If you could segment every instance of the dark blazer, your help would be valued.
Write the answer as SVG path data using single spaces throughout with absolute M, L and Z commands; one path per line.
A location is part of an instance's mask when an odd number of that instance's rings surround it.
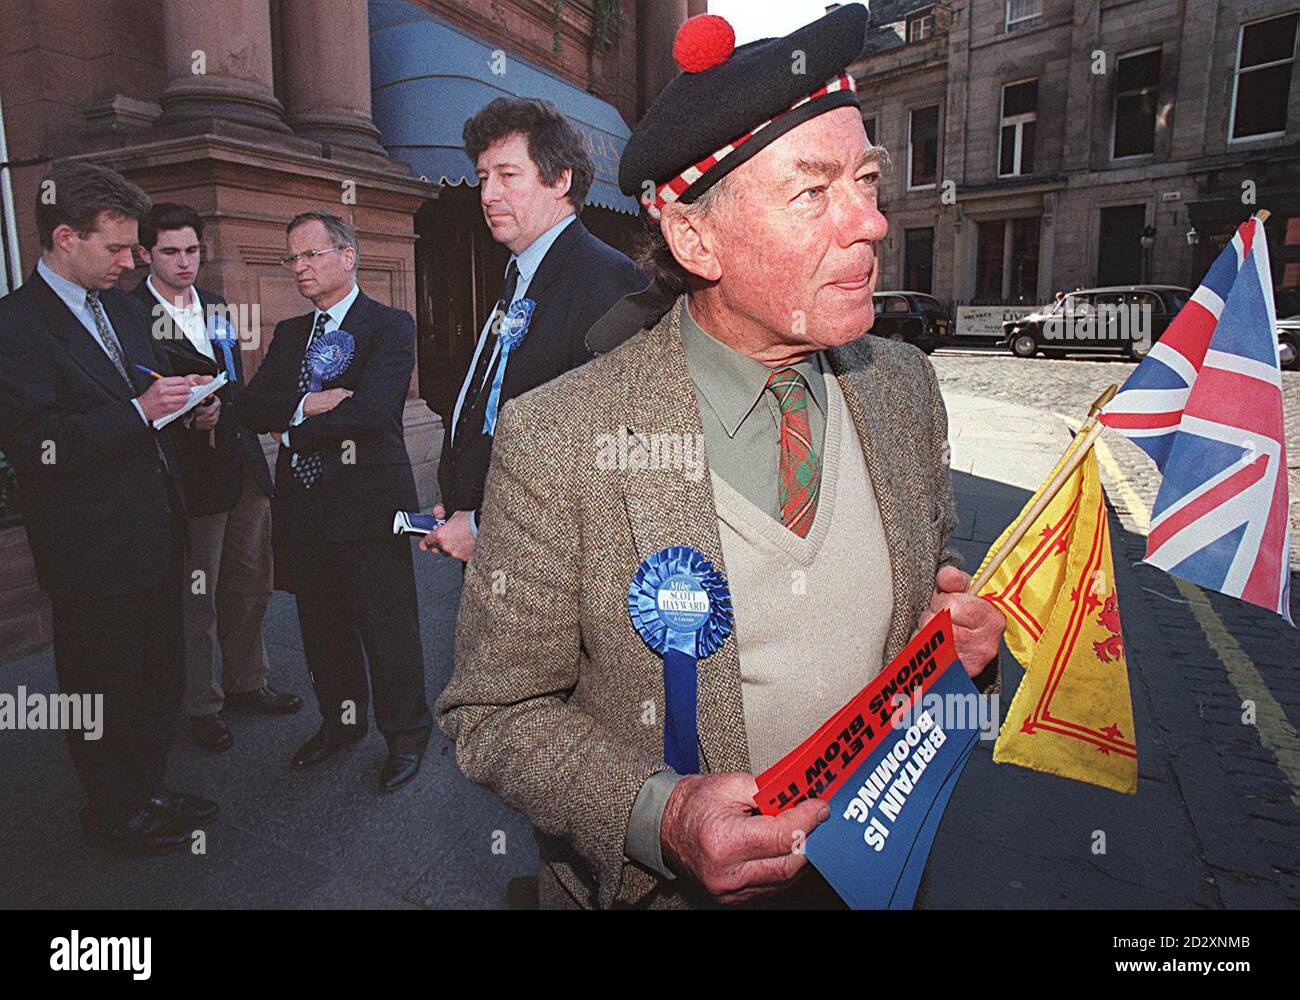
M 524 340 L 510 354 L 499 403 L 515 398 L 594 358 L 585 343 L 586 330 L 622 297 L 645 288 L 650 281 L 629 258 L 591 234 L 578 218 L 568 225 L 546 253 L 526 292 L 537 304 Z M 493 437 L 482 433 L 484 411 L 492 379 L 480 393 L 467 392 L 453 440 L 450 413 L 437 473 L 445 510 L 476 510 L 481 506 L 485 481 L 491 458 Z
M 419 509 L 414 479 L 404 440 L 403 411 L 415 359 L 415 326 L 410 314 L 375 301 L 361 292 L 340 325 L 355 341 L 354 356 L 339 378 L 325 382 L 322 389 L 347 388 L 355 393 L 329 412 L 306 418 L 298 427 L 288 427 L 302 395 L 297 388 L 300 367 L 306 350 L 314 312 L 278 323 L 261 367 L 231 403 L 233 416 L 252 432 L 277 434 L 288 429 L 291 448 L 279 448 L 272 511 L 275 520 L 296 516 L 294 508 L 305 503 L 314 504 L 324 535 L 332 541 L 350 541 L 391 537 L 394 512 Z M 308 491 L 303 491 L 292 474 L 290 452 L 323 454 L 322 478 Z
M 169 360 L 150 335 L 148 315 L 135 298 L 114 288 L 102 292 L 101 300 L 127 360 L 135 392 L 129 391 L 107 354 L 35 270 L 24 285 L 0 301 L 0 447 L 17 472 L 20 503 L 40 585 L 52 596 L 108 597 L 146 590 L 161 581 L 172 553 L 172 533 L 184 511 L 172 427 L 156 433 L 141 418 L 131 399 L 148 389 L 149 377 L 134 370 L 136 363 L 170 375 Z M 161 442 L 168 464 L 164 468 L 154 441 Z
M 243 390 L 245 382 L 240 348 L 232 351 L 237 380 L 218 393 L 224 411 L 212 436 L 215 446 L 211 445 L 208 433 L 184 428 L 173 438 L 178 454 L 189 516 L 205 516 L 229 511 L 236 505 L 242 492 L 243 468 L 247 468 L 265 495 L 272 495 L 272 482 L 264 451 L 257 436 L 228 415 L 233 398 Z M 195 348 L 178 328 L 169 339 L 154 338 L 168 356 L 173 373 L 215 375 L 224 370 L 224 354 L 214 346 L 216 364 Z M 155 322 L 163 316 L 163 308 L 145 281 L 141 281 L 134 292 Z M 206 321 L 212 306 L 226 306 L 225 299 L 215 293 L 196 288 Z

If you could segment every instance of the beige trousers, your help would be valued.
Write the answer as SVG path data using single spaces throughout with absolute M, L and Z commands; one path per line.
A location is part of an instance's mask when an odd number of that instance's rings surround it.
M 246 469 L 240 500 L 229 512 L 188 518 L 188 543 L 184 563 L 183 596 L 186 665 L 185 706 L 190 716 L 210 715 L 222 710 L 224 695 L 258 690 L 266 684 L 269 668 L 261 626 L 272 592 L 273 574 L 270 503 Z M 222 677 L 218 680 L 214 653 L 219 642 L 222 655 Z

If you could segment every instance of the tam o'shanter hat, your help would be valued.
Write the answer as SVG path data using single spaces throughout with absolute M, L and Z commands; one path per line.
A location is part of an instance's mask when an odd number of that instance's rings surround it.
M 672 54 L 682 72 L 668 84 L 633 131 L 620 161 L 619 182 L 623 193 L 640 198 L 652 219 L 658 219 L 663 205 L 676 201 L 688 204 L 767 145 L 804 122 L 838 107 L 857 106 L 856 84 L 846 67 L 862 52 L 868 15 L 865 6 L 847 4 L 782 38 L 758 40 L 736 48 L 733 28 L 723 17 L 705 14 L 688 19 L 677 32 Z M 646 180 L 654 183 L 653 197 L 643 193 Z

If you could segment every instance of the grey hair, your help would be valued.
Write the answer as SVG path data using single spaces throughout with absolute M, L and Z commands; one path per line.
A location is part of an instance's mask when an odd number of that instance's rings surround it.
M 686 294 L 699 279 L 680 264 L 673 254 L 658 222 L 644 215 L 645 238 L 637 249 L 636 262 L 646 275 L 674 295 Z M 728 173 L 692 203 L 675 203 L 687 218 L 699 219 L 731 199 L 734 174 Z
M 355 227 L 341 218 L 331 213 L 318 210 L 313 210 L 300 213 L 291 219 L 286 227 L 286 233 L 290 233 L 301 226 L 313 222 L 320 222 L 334 245 L 351 248 L 354 253 L 354 273 L 358 270 L 361 257 Z

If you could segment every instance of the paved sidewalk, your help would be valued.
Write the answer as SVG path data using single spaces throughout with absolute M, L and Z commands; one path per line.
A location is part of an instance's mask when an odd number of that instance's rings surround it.
M 198 749 L 180 726 L 169 778 L 172 787 L 202 793 L 219 801 L 223 814 L 207 831 L 207 854 L 138 859 L 91 851 L 81 843 L 75 812 L 83 799 L 61 733 L 0 731 L 0 801 L 11 805 L 0 813 L 0 907 L 306 908 L 498 907 L 533 903 L 537 858 L 529 824 L 485 789 L 467 782 L 457 769 L 449 742 L 435 730 L 422 770 L 413 783 L 385 797 L 376 788 L 386 746 L 372 724 L 362 744 L 315 769 L 291 771 L 288 758 L 318 725 L 291 596 L 276 592 L 265 624 L 275 686 L 303 694 L 306 704 L 300 714 L 283 718 L 228 716 L 235 736 L 235 748 L 217 756 Z M 444 688 L 451 671 L 451 633 L 462 580 L 458 562 L 415 551 L 429 700 Z M 0 690 L 53 690 L 56 682 L 49 652 L 0 666 Z
M 384 908 L 529 906 L 535 898 L 536 851 L 526 820 L 459 775 L 447 741 L 436 732 L 422 773 L 413 784 L 386 798 L 374 789 L 384 745 L 373 729 L 361 746 L 319 769 L 291 773 L 287 757 L 315 728 L 313 711 L 285 719 L 233 718 L 236 746 L 224 755 L 210 756 L 179 737 L 170 783 L 219 799 L 224 813 L 208 832 L 207 853 L 143 860 L 100 854 L 82 846 L 74 816 L 80 793 L 61 734 L 0 731 L 0 800 L 10 806 L 0 813 L 0 905 L 30 907 L 380 907 Z M 1159 618 L 1144 605 L 1144 587 L 1159 586 L 1157 571 L 1139 565 L 1141 542 L 1112 519 L 1116 566 L 1128 651 L 1140 756 L 1138 793 L 1135 797 L 991 762 L 992 743 L 980 743 L 949 805 L 917 903 L 930 907 L 1282 907 L 1297 904 L 1295 837 L 1260 828 L 1261 818 L 1245 810 L 1237 777 L 1224 765 L 1214 730 L 1206 725 L 1206 696 L 1192 692 Z M 1066 427 L 1048 413 L 948 392 L 954 477 L 961 523 L 957 538 L 971 569 L 1049 471 L 1070 440 Z M 461 579 L 457 564 L 416 552 L 430 699 L 449 677 L 451 632 Z M 266 624 L 277 686 L 310 696 L 291 598 L 277 593 Z M 0 666 L 0 690 L 54 690 L 52 657 L 47 653 Z M 1005 655 L 1004 712 L 1020 676 L 1019 667 Z M 1105 833 L 1106 854 L 1093 853 L 1098 831 Z M 1275 822 L 1284 832 L 1291 817 L 1284 809 Z M 1267 755 L 1253 765 L 1269 772 Z

